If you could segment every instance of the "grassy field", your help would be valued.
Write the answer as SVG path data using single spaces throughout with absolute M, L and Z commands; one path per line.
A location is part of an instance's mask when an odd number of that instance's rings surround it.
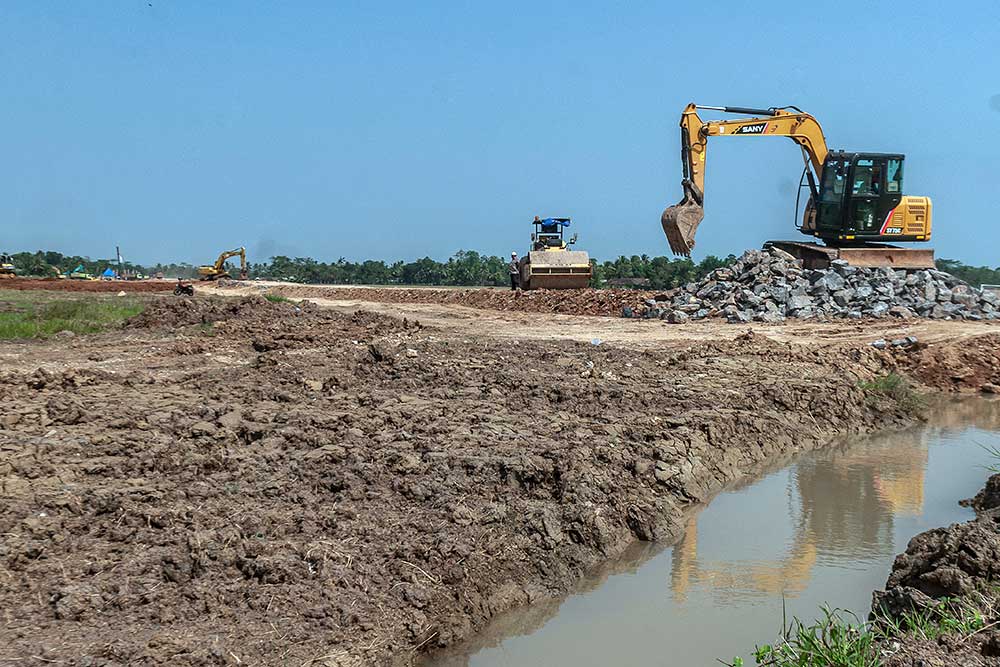
M 117 327 L 126 319 L 143 311 L 143 304 L 134 298 L 97 295 L 68 295 L 25 291 L 0 290 L 0 340 L 43 338 L 62 331 L 70 331 L 76 334 L 94 333 Z

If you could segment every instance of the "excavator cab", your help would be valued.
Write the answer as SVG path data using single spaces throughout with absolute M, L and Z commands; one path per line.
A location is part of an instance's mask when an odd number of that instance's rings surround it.
M 837 152 L 829 152 L 823 164 L 822 176 L 817 195 L 807 208 L 802 231 L 822 239 L 830 246 L 849 246 L 881 241 L 927 241 L 930 236 L 930 201 L 927 197 L 903 196 L 903 165 L 905 156 L 899 154 Z

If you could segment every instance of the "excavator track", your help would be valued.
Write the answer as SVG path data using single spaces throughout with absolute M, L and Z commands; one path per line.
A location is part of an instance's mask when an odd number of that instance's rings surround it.
M 871 244 L 855 247 L 838 247 L 823 246 L 813 243 L 789 241 L 769 241 L 764 244 L 764 248 L 777 248 L 790 254 L 803 262 L 803 267 L 809 269 L 824 269 L 829 267 L 834 260 L 844 260 L 851 266 L 872 268 L 883 267 L 898 269 L 935 269 L 934 254 L 933 249 L 917 248 L 906 248 L 885 244 Z

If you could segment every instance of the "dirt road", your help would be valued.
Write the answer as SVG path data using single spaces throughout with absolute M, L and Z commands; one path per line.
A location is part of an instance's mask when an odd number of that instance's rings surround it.
M 657 320 L 628 319 L 619 317 L 620 308 L 610 316 L 569 315 L 554 313 L 541 316 L 536 312 L 509 311 L 432 302 L 373 301 L 370 296 L 392 294 L 397 290 L 381 288 L 349 288 L 272 283 L 212 286 L 206 293 L 229 296 L 248 296 L 263 293 L 308 300 L 323 307 L 349 314 L 361 309 L 442 328 L 456 334 L 510 339 L 600 341 L 644 348 L 683 344 L 694 341 L 731 340 L 751 329 L 763 333 L 770 339 L 782 342 L 818 346 L 869 343 L 879 339 L 890 340 L 912 336 L 927 342 L 965 338 L 1000 331 L 1000 323 L 992 322 L 887 319 L 856 322 L 845 320 L 828 322 L 808 321 L 774 324 L 730 325 L 717 319 L 673 325 Z
M 258 296 L 227 299 L 151 297 L 149 308 L 121 332 L 0 345 L 0 618 L 0 664 L 222 664 L 407 665 L 421 653 L 466 637 L 504 608 L 563 592 L 588 571 L 639 540 L 669 540 L 680 531 L 680 510 L 785 455 L 821 445 L 834 435 L 901 425 L 914 417 L 900 397 L 862 389 L 858 383 L 901 368 L 941 388 L 973 390 L 1000 381 L 1000 336 L 988 325 L 876 323 L 845 331 L 832 324 L 742 328 L 497 312 L 424 304 L 368 304 L 380 313 L 354 313 L 355 302 L 273 303 Z M 922 343 L 905 350 L 875 350 L 869 339 L 900 335 L 908 325 Z

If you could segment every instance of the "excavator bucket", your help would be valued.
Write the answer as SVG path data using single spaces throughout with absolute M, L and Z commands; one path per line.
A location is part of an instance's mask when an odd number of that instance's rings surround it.
M 683 199 L 677 204 L 666 208 L 661 217 L 661 223 L 673 253 L 678 255 L 689 256 L 695 244 L 695 233 L 704 216 L 704 210 L 686 183 L 682 183 L 685 193 Z

